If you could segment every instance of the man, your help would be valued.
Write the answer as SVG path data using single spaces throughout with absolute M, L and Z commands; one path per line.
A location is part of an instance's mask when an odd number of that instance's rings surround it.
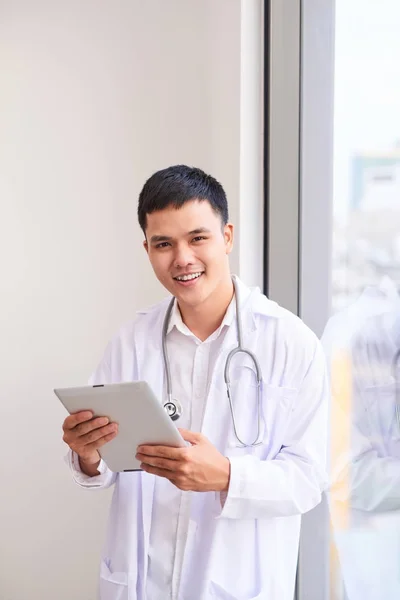
M 298 318 L 237 280 L 244 347 L 254 353 L 262 370 L 261 407 L 258 415 L 255 368 L 248 355 L 237 354 L 230 365 L 230 383 L 236 427 L 236 434 L 224 378 L 224 368 L 229 352 L 239 344 L 234 289 L 228 259 L 233 246 L 233 226 L 228 221 L 228 203 L 222 185 L 199 169 L 178 165 L 155 173 L 145 184 L 139 198 L 138 217 L 145 236 L 144 245 L 156 277 L 176 299 L 166 336 L 174 396 L 182 403 L 182 416 L 178 423 L 183 437 L 191 444 L 185 449 L 143 446 L 137 450 L 144 472 L 112 474 L 100 458 L 98 450 L 118 433 L 115 426 L 84 412 L 65 419 L 64 439 L 70 446 L 69 462 L 76 482 L 86 488 L 115 487 L 100 579 L 100 600 L 181 600 L 238 599 L 293 600 L 301 515 L 319 503 L 325 480 L 327 392 L 324 354 L 315 336 Z M 146 380 L 163 403 L 167 400 L 162 350 L 162 326 L 170 298 L 138 315 L 132 326 L 124 327 L 112 341 L 90 383 L 113 383 L 132 380 Z M 237 436 L 249 445 L 240 445 Z

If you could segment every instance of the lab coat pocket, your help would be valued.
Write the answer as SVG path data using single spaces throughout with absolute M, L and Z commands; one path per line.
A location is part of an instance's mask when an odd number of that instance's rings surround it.
M 208 591 L 208 595 L 207 597 L 211 600 L 262 600 L 262 592 L 255 596 L 249 596 L 237 595 L 236 593 L 233 595 L 218 584 L 214 582 L 210 582 L 210 586 Z
M 135 600 L 135 598 L 129 595 L 128 581 L 128 577 L 127 573 L 121 572 L 111 572 L 106 561 L 101 562 L 100 575 L 99 600 Z
M 239 447 L 233 428 L 228 438 L 228 445 L 232 455 L 251 453 L 265 459 L 275 457 L 284 444 L 285 434 L 290 421 L 296 398 L 298 394 L 297 389 L 280 386 L 274 386 L 262 381 L 261 386 L 260 434 L 258 439 L 262 442 L 259 446 Z M 241 404 L 239 414 L 236 418 L 239 437 L 250 444 L 256 439 L 258 429 L 257 386 L 248 386 L 246 395 L 243 389 L 243 396 L 244 400 Z
M 265 443 L 280 450 L 281 446 L 283 445 L 285 434 L 289 425 L 295 405 L 295 402 L 298 395 L 298 390 L 294 388 L 290 388 L 285 386 L 275 386 L 263 383 L 263 413 L 265 425 Z

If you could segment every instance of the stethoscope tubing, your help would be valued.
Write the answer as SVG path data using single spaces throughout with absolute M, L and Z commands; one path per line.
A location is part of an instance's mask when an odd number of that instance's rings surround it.
M 236 320 L 238 344 L 236 348 L 232 349 L 229 353 L 226 360 L 224 370 L 224 377 L 233 424 L 235 436 L 241 447 L 253 447 L 262 444 L 262 439 L 260 439 L 261 427 L 261 401 L 262 371 L 256 356 L 249 350 L 243 347 L 243 336 L 240 309 L 240 302 L 238 286 L 234 276 L 232 279 L 234 288 L 236 311 Z M 239 435 L 231 392 L 229 372 L 231 362 L 234 356 L 239 353 L 244 354 L 250 357 L 255 367 L 257 383 L 257 434 L 253 442 L 249 444 L 243 441 Z M 165 315 L 162 332 L 162 348 L 167 391 L 167 402 L 164 406 L 170 405 L 178 407 L 179 403 L 173 399 L 171 375 L 169 359 L 167 347 L 167 333 L 173 307 L 176 299 L 172 298 Z

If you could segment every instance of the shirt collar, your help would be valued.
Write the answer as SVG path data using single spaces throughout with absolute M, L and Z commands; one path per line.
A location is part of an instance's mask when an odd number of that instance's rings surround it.
M 281 308 L 276 302 L 271 300 L 262 293 L 258 287 L 249 288 L 235 275 L 236 281 L 239 289 L 241 302 L 241 308 L 245 305 L 255 314 L 259 314 L 268 317 L 278 318 L 284 316 L 284 313 Z M 164 318 L 167 309 L 171 300 L 171 296 L 168 296 L 161 301 L 149 307 L 137 311 L 137 315 L 144 315 L 158 312 L 161 323 Z
M 176 299 L 175 299 L 167 331 L 167 335 L 175 326 L 177 330 L 186 335 L 194 335 L 183 322 L 179 308 Z M 228 307 L 220 326 L 217 331 L 211 335 L 217 337 L 222 330 L 224 326 L 229 327 L 233 322 L 236 316 L 236 310 L 235 297 L 234 295 Z

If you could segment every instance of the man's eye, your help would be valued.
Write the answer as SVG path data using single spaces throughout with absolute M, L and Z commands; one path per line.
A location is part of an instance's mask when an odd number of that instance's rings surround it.
M 170 244 L 167 242 L 163 242 L 156 245 L 157 250 L 159 248 L 164 248 L 168 246 Z
M 203 236 L 198 236 L 193 239 L 194 242 L 199 241 L 206 240 L 207 238 Z

